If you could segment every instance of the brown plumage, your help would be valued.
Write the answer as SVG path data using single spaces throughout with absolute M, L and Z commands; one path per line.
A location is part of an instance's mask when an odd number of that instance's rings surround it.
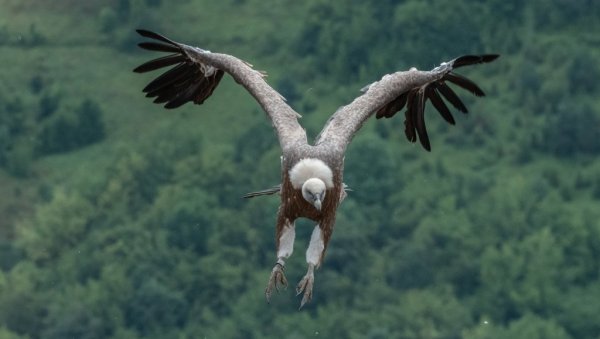
M 165 104 L 165 108 L 176 108 L 188 102 L 201 104 L 211 95 L 225 73 L 229 74 L 255 98 L 264 110 L 274 126 L 282 151 L 281 172 L 281 184 L 270 189 L 248 194 L 244 197 L 250 197 L 280 193 L 281 202 L 278 213 L 275 236 L 277 259 L 265 291 L 266 297 L 269 301 L 273 290 L 287 283 L 283 270 L 285 260 L 292 254 L 295 235 L 294 221 L 299 218 L 308 218 L 316 223 L 306 255 L 308 267 L 307 273 L 297 286 L 297 293 L 303 295 L 300 308 L 311 299 L 314 281 L 314 270 L 322 263 L 335 223 L 336 211 L 346 195 L 346 187 L 343 183 L 344 153 L 349 143 L 365 121 L 374 114 L 378 118 L 390 118 L 406 107 L 405 118 L 405 133 L 409 141 L 415 142 L 418 138 L 425 149 L 430 150 L 430 143 L 426 128 L 424 111 L 427 100 L 431 100 L 434 107 L 447 122 L 454 124 L 454 119 L 445 101 L 460 111 L 467 113 L 466 107 L 446 82 L 450 82 L 478 96 L 484 96 L 483 91 L 471 81 L 452 72 L 455 68 L 494 61 L 499 55 L 473 55 L 463 56 L 443 64 L 430 71 L 412 70 L 390 74 L 363 89 L 364 93 L 349 104 L 338 109 L 330 118 L 312 145 L 308 143 L 306 133 L 298 122 L 299 114 L 286 104 L 284 98 L 265 82 L 264 73 L 254 70 L 250 64 L 230 55 L 214 53 L 172 41 L 156 33 L 139 29 L 138 34 L 157 41 L 139 43 L 140 48 L 171 54 L 147 62 L 133 70 L 142 73 L 166 67 L 173 66 L 142 89 L 156 103 Z

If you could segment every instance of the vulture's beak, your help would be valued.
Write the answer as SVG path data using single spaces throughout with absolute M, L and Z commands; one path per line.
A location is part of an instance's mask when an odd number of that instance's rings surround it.
M 320 211 L 321 209 L 321 201 L 319 200 L 315 200 L 314 203 L 315 208 Z

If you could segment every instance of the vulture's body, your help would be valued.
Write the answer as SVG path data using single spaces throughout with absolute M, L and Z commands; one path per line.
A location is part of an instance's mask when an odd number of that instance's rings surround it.
M 313 144 L 308 143 L 306 133 L 297 121 L 300 115 L 293 110 L 278 93 L 264 81 L 264 74 L 253 69 L 250 64 L 230 55 L 213 53 L 197 48 L 178 43 L 150 31 L 137 30 L 142 36 L 158 40 L 138 44 L 144 49 L 172 53 L 164 57 L 152 60 L 136 68 L 135 72 L 146 72 L 170 66 L 174 66 L 143 88 L 147 97 L 152 97 L 156 103 L 164 103 L 166 108 L 175 108 L 191 101 L 200 105 L 211 95 L 226 72 L 250 92 L 266 112 L 276 131 L 282 151 L 281 164 L 281 184 L 267 190 L 250 193 L 245 197 L 251 197 L 279 193 L 281 198 L 276 225 L 276 238 L 277 258 L 265 291 L 266 297 L 269 301 L 273 290 L 287 283 L 283 270 L 287 258 L 292 254 L 295 235 L 294 221 L 300 218 L 307 218 L 316 222 L 306 254 L 308 271 L 297 287 L 298 294 L 303 293 L 301 307 L 312 298 L 315 268 L 321 264 L 334 227 L 337 209 L 347 194 L 343 180 L 344 156 L 347 146 L 365 121 L 372 116 L 390 118 L 405 107 L 405 133 L 410 142 L 415 142 L 418 138 L 425 149 L 430 150 L 430 144 L 425 125 L 424 112 L 425 103 L 428 99 L 447 122 L 455 124 L 446 102 L 465 114 L 468 110 L 446 82 L 450 82 L 479 96 L 484 96 L 483 92 L 475 83 L 451 71 L 459 67 L 493 61 L 498 55 L 464 56 L 442 64 L 431 71 L 419 71 L 415 69 L 390 74 L 363 89 L 364 93 L 347 106 L 343 106 L 332 115 Z

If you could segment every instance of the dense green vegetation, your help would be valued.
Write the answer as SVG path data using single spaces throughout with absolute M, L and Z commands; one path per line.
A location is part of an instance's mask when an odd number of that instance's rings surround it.
M 175 5 L 159 0 L 64 1 L 4 0 L 0 6 L 0 221 L 0 338 L 335 338 L 505 338 L 598 339 L 600 334 L 600 87 L 600 3 L 592 1 L 492 0 L 486 2 L 427 0 L 303 1 L 181 1 Z M 314 301 L 300 312 L 291 288 L 277 295 L 269 306 L 262 295 L 274 260 L 274 224 L 278 201 L 273 197 L 243 201 L 242 193 L 271 186 L 279 181 L 279 152 L 276 138 L 259 107 L 245 91 L 227 78 L 205 105 L 165 111 L 139 93 L 150 77 L 132 74 L 131 69 L 151 56 L 135 49 L 134 27 L 153 29 L 181 41 L 236 55 L 269 72 L 269 80 L 304 116 L 302 122 L 313 137 L 334 109 L 354 99 L 361 87 L 390 72 L 415 66 L 426 69 L 464 53 L 501 53 L 496 63 L 464 70 L 489 94 L 485 99 L 466 98 L 472 115 L 457 116 L 457 127 L 448 126 L 431 110 L 427 115 L 433 151 L 428 153 L 404 139 L 402 118 L 367 122 L 347 152 L 345 180 L 354 190 L 341 207 L 324 266 L 317 271 Z M 285 271 L 292 285 L 305 273 L 304 252 L 312 227 L 306 222 L 299 224 L 296 251 Z

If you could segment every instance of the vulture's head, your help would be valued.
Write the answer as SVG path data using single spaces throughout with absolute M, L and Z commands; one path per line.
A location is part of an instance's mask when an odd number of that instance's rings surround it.
M 322 202 L 325 197 L 326 189 L 326 185 L 321 179 L 317 178 L 311 178 L 306 180 L 302 186 L 302 194 L 305 200 L 314 206 L 317 210 L 321 211 Z

